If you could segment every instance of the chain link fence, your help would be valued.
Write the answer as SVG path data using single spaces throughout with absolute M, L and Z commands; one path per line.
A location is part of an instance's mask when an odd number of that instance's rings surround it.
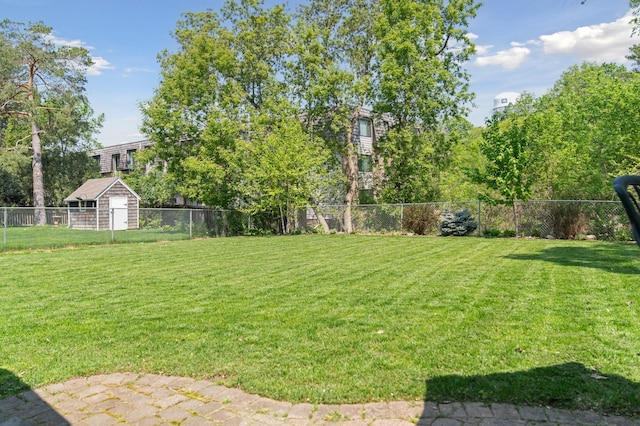
M 496 204 L 482 201 L 470 201 L 392 205 L 365 205 L 352 207 L 352 215 L 354 232 L 363 233 L 412 233 L 422 235 L 439 235 L 441 216 L 445 211 L 454 212 L 466 209 L 479 225 L 472 235 L 483 236 L 514 236 L 568 239 L 594 239 L 610 241 L 627 241 L 633 239 L 630 225 L 622 204 L 616 201 L 561 201 L 539 201 L 517 202 L 513 205 Z M 324 230 L 319 216 L 324 216 L 330 232 L 343 232 L 345 228 L 343 222 L 344 206 L 323 206 L 308 214 L 307 229 Z
M 208 209 L 136 209 L 56 208 L 44 208 L 44 215 L 37 215 L 35 208 L 13 207 L 0 207 L 0 222 L 2 226 L 3 249 L 25 249 L 55 247 L 70 245 L 102 244 L 120 242 L 141 242 L 241 235 L 251 221 L 250 217 L 237 211 Z M 37 217 L 44 217 L 44 226 L 38 226 Z
M 66 208 L 45 208 L 46 226 L 37 226 L 35 208 L 0 207 L 0 216 L 4 249 L 21 249 L 121 242 L 136 242 L 246 235 L 274 234 L 281 226 L 276 216 L 253 216 L 233 210 L 201 209 L 137 209 L 133 211 Z M 440 235 L 441 216 L 445 212 L 468 211 L 479 226 L 470 235 L 483 236 L 510 236 L 570 239 L 593 239 L 611 241 L 628 241 L 633 239 L 630 225 L 621 203 L 614 201 L 540 201 L 518 202 L 513 206 L 477 201 L 388 205 L 363 205 L 351 207 L 353 232 L 360 233 Z M 300 209 L 295 221 L 294 232 L 318 232 L 341 233 L 345 231 L 344 220 L 345 207 L 340 205 Z

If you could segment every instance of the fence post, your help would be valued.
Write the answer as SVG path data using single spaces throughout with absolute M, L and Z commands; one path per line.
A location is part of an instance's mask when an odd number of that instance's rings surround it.
M 404 208 L 404 204 L 401 204 L 401 208 L 400 223 L 400 232 L 402 235 L 403 231 L 403 218 Z
M 4 208 L 4 212 L 3 217 L 4 217 L 3 224 L 3 249 L 6 248 L 7 242 L 7 231 L 8 213 L 6 205 Z
M 192 216 L 193 212 L 193 209 L 189 209 L 189 239 L 192 239 L 192 228 L 193 220 Z
M 480 237 L 481 235 L 481 200 L 478 200 L 478 215 L 477 236 Z

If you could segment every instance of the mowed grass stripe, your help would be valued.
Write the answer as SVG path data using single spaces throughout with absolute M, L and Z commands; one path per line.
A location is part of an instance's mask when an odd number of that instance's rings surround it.
M 264 395 L 289 401 L 346 402 L 414 398 L 502 401 L 633 412 L 640 398 L 639 252 L 633 245 L 537 240 L 330 235 L 263 238 L 233 238 L 101 246 L 37 252 L 0 254 L 0 307 L 0 365 L 33 386 L 101 372 L 134 371 L 221 378 L 222 383 Z M 609 380 L 593 380 L 591 367 Z

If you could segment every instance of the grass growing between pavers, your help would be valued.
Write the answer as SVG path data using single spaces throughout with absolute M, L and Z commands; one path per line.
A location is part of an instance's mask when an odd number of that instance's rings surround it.
M 142 229 L 113 231 L 107 230 L 101 231 L 72 229 L 65 226 L 46 226 L 10 227 L 6 228 L 6 244 L 4 230 L 0 225 L 0 251 L 26 250 L 37 249 L 58 248 L 68 246 L 92 245 L 114 243 L 147 242 L 155 242 L 159 241 L 189 239 L 189 231 L 181 232 L 157 229 Z
M 217 379 L 219 383 L 280 400 L 337 403 L 414 399 L 503 402 L 585 409 L 639 415 L 640 393 L 640 250 L 632 244 L 506 239 L 317 235 L 289 237 L 212 239 L 142 244 L 127 244 L 0 254 L 0 366 L 33 387 L 78 376 L 119 371 L 147 372 Z M 18 391 L 0 378 L 0 396 Z

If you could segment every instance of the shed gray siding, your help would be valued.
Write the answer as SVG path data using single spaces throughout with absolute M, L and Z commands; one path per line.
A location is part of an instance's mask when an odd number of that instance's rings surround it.
M 109 230 L 113 227 L 111 221 L 116 220 L 115 229 L 139 229 L 139 196 L 129 187 L 117 177 L 108 178 L 90 179 L 70 194 L 64 201 L 68 204 L 69 226 L 76 229 Z M 122 211 L 116 212 L 114 219 L 111 214 L 112 198 L 126 199 L 126 216 Z
M 69 209 L 69 228 L 84 230 L 97 230 L 97 215 L 96 208 L 90 208 L 82 209 L 75 207 Z
M 98 213 L 98 230 L 107 230 L 111 229 L 110 218 L 110 197 L 126 197 L 128 206 L 127 229 L 138 229 L 139 225 L 138 220 L 138 213 L 139 207 L 138 198 L 119 181 L 101 195 L 97 201 Z

